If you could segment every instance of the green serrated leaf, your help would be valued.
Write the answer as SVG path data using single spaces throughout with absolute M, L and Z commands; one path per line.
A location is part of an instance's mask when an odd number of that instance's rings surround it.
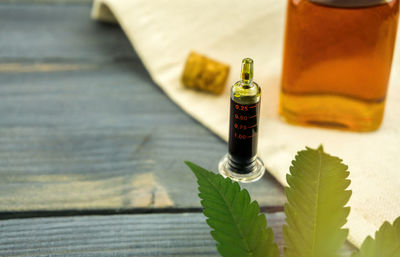
M 212 229 L 211 234 L 213 238 L 217 241 L 217 248 L 222 257 L 279 257 L 279 252 L 277 244 L 274 241 L 272 229 L 267 227 L 267 222 L 264 214 L 260 214 L 260 210 L 257 201 L 251 202 L 249 194 L 245 189 L 241 190 L 238 182 L 233 182 L 228 178 L 225 179 L 220 175 L 215 174 L 189 162 L 185 162 L 193 172 L 197 178 L 199 186 L 199 196 L 202 200 L 201 203 L 204 209 L 204 215 L 208 218 L 207 222 Z
M 385 222 L 375 234 L 375 239 L 373 239 L 369 236 L 366 238 L 358 252 L 353 253 L 352 257 L 400 257 L 400 216 L 392 224 Z
M 349 207 L 344 207 L 351 195 L 351 191 L 345 191 L 351 182 L 346 179 L 350 173 L 347 170 L 347 166 L 343 164 L 341 159 L 326 154 L 321 146 L 317 149 L 306 148 L 306 150 L 298 152 L 290 168 L 290 174 L 287 175 L 287 182 L 289 186 L 285 188 L 288 202 L 285 206 L 285 211 L 287 223 L 283 228 L 283 235 L 286 246 L 284 250 L 285 257 L 334 257 L 338 256 L 337 252 L 346 240 L 348 233 L 348 229 L 341 229 L 346 222 L 350 209 Z

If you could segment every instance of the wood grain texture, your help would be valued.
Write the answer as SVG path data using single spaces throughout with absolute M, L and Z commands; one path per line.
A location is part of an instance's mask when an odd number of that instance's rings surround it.
M 195 178 L 184 164 L 184 160 L 193 161 L 209 169 L 215 170 L 219 160 L 227 150 L 226 144 L 182 111 L 154 84 L 124 36 L 119 27 L 97 24 L 88 18 L 90 9 L 88 5 L 32 5 L 0 4 L 0 21 L 8 36 L 0 38 L 0 213 L 17 211 L 92 210 L 131 210 L 137 208 L 200 208 Z M 282 206 L 285 198 L 281 187 L 270 175 L 259 182 L 246 186 L 252 195 L 263 206 Z M 25 17 L 23 21 L 14 17 Z
M 109 66 L 103 65 L 91 70 L 23 73 L 13 74 L 3 74 L 0 78 L 0 186 L 0 210 L 5 211 L 111 208 L 125 208 L 146 207 L 153 208 L 174 206 L 181 207 L 198 207 L 197 188 L 194 177 L 183 164 L 183 160 L 191 160 L 214 170 L 219 159 L 226 150 L 226 144 L 185 114 L 162 93 L 151 81 L 140 64 L 130 63 Z M 252 194 L 263 205 L 282 205 L 284 199 L 281 188 L 273 179 L 269 178 L 248 186 Z
M 2 63 L 7 62 L 17 62 L 47 61 L 60 62 L 66 61 L 83 62 L 114 62 L 124 60 L 129 60 L 138 59 L 137 55 L 132 51 L 132 47 L 118 25 L 95 22 L 90 17 L 91 4 L 87 2 L 78 4 L 78 3 L 63 4 L 55 2 L 49 3 L 32 4 L 16 3 L 4 3 L 0 2 L 0 28 L 2 35 L 0 38 L 0 59 Z
M 94 1 L 92 0 L 0 0 L 0 3 L 4 3 L 23 4 L 53 4 L 60 5 L 58 4 L 66 5 L 75 4 L 73 5 L 80 4 L 85 4 L 87 5 L 92 3 Z
M 195 256 L 219 256 L 216 250 L 215 243 L 209 233 L 210 229 L 205 222 L 205 217 L 199 213 L 188 213 L 184 214 L 127 215 L 53 218 L 44 218 L 0 221 L 0 256 L 108 256 L 184 256 L 188 257 Z M 284 224 L 284 216 L 282 212 L 267 214 L 268 221 L 275 233 L 275 238 L 282 250 L 283 246 L 282 231 L 282 224 Z M 340 256 L 350 256 L 350 252 L 354 249 L 351 245 L 347 244 L 340 250 Z

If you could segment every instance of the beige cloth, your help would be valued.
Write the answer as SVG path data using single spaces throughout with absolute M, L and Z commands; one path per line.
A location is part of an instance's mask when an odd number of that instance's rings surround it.
M 256 0 L 243 2 L 238 0 L 195 0 L 191 1 L 179 0 L 174 1 L 156 0 L 95 0 L 92 15 L 96 19 L 119 22 L 156 83 L 183 109 L 226 141 L 228 134 L 229 85 L 239 79 L 241 58 L 252 57 L 255 61 L 255 79 L 263 88 L 259 145 L 259 153 L 269 170 L 281 183 L 285 184 L 285 175 L 297 151 L 307 146 L 317 148 L 322 142 L 327 152 L 341 157 L 350 167 L 353 193 L 350 203 L 352 208 L 348 224 L 350 231 L 349 240 L 358 246 L 367 235 L 372 235 L 385 219 L 391 222 L 400 214 L 400 170 L 399 166 L 400 128 L 400 72 L 398 50 L 394 63 L 385 119 L 379 131 L 372 133 L 356 133 L 322 129 L 292 126 L 285 123 L 278 117 L 279 88 L 286 0 Z M 213 96 L 184 89 L 179 80 L 185 60 L 190 50 L 194 50 L 231 65 L 231 72 L 226 90 L 222 96 Z

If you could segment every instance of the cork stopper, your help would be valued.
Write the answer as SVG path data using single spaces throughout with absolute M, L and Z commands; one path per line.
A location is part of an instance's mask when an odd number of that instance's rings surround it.
M 182 81 L 185 87 L 215 94 L 219 94 L 223 92 L 229 73 L 230 67 L 227 65 L 214 60 L 202 55 L 195 52 L 191 52 L 188 57 L 185 66 L 182 76 Z

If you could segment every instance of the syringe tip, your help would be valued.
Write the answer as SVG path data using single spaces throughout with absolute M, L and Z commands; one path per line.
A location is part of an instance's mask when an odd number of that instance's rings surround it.
M 254 67 L 254 61 L 250 58 L 246 58 L 242 60 L 242 64 L 241 77 L 242 81 L 247 84 L 251 83 L 253 79 Z

